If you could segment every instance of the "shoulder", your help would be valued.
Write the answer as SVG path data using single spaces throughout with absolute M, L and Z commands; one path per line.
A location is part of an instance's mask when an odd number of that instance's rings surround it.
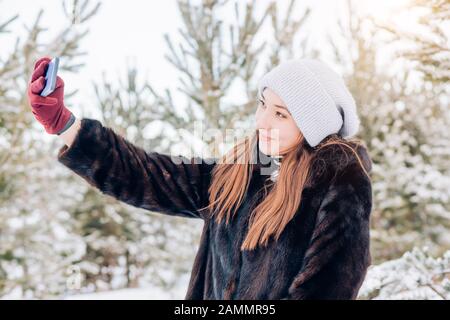
M 335 182 L 339 184 L 349 185 L 356 189 L 362 186 L 371 184 L 372 160 L 368 149 L 364 142 L 359 140 L 347 140 L 342 143 L 326 145 L 316 151 L 313 155 L 311 162 L 311 183 L 321 183 L 330 184 Z
M 328 145 L 322 150 L 318 151 L 316 161 L 315 168 L 321 168 L 321 175 L 319 179 L 317 171 L 313 177 L 320 180 L 319 190 L 323 190 L 323 197 L 321 201 L 321 208 L 328 208 L 321 213 L 331 218 L 336 215 L 345 217 L 366 224 L 372 210 L 372 203 L 373 199 L 372 190 L 372 186 L 370 174 L 372 169 L 372 161 L 366 146 L 360 142 L 349 141 L 349 145 L 354 149 L 355 153 L 350 150 L 345 149 L 338 145 Z M 359 226 L 356 223 L 354 227 Z

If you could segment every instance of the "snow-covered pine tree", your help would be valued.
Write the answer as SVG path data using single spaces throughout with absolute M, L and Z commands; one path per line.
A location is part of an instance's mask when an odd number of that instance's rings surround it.
M 379 25 L 377 26 L 389 32 L 394 42 L 403 41 L 405 48 L 396 52 L 396 57 L 409 61 L 422 76 L 422 81 L 431 83 L 434 85 L 448 85 L 450 78 L 450 47 L 448 42 L 449 38 L 449 34 L 450 2 L 446 0 L 414 0 L 407 4 L 406 10 L 411 13 L 411 16 L 415 16 L 416 27 L 412 30 L 408 30 L 398 25 Z M 414 44 L 413 50 L 406 45 Z
M 369 299 L 378 300 L 446 300 L 450 299 L 450 251 L 446 251 L 442 256 L 437 258 L 430 254 L 427 247 L 420 248 L 416 247 L 412 250 L 404 253 L 400 258 L 388 261 L 379 265 L 370 267 L 366 278 L 359 292 L 358 299 L 365 300 Z
M 67 271 L 73 261 L 80 258 L 84 251 L 84 240 L 73 232 L 73 224 L 68 213 L 73 205 L 78 201 L 82 191 L 74 185 L 68 187 L 69 180 L 65 178 L 63 170 L 53 165 L 55 160 L 53 155 L 54 148 L 45 139 L 43 128 L 37 124 L 30 110 L 26 95 L 26 88 L 36 60 L 45 55 L 64 57 L 61 69 L 67 71 L 77 71 L 81 66 L 77 60 L 83 54 L 78 47 L 86 32 L 83 23 L 97 12 L 99 5 L 88 6 L 86 1 L 76 1 L 69 5 L 65 4 L 65 8 L 72 8 L 70 12 L 66 10 L 67 26 L 51 35 L 49 40 L 42 40 L 46 27 L 42 20 L 44 14 L 41 9 L 32 25 L 24 21 L 27 34 L 23 37 L 12 37 L 6 32 L 21 20 L 21 16 L 3 17 L 0 13 L 0 37 L 8 37 L 7 45 L 2 47 L 3 58 L 0 62 L 0 231 L 0 296 L 7 296 L 27 298 L 36 297 L 41 298 L 59 295 L 67 289 Z M 67 92 L 68 103 L 73 92 Z M 0 10 L 3 14 L 9 10 Z
M 419 63 L 408 63 L 408 54 L 394 56 L 389 59 L 384 58 L 389 47 L 395 45 L 394 39 L 386 39 L 384 30 L 374 22 L 373 17 L 360 17 L 355 11 L 354 6 L 350 5 L 350 20 L 340 24 L 341 33 L 348 44 L 349 51 L 343 54 L 335 43 L 336 59 L 340 65 L 349 65 L 347 82 L 356 99 L 363 128 L 359 134 L 367 144 L 374 163 L 372 175 L 373 180 L 374 202 L 371 231 L 373 260 L 374 264 L 398 257 L 415 246 L 428 246 L 433 254 L 438 255 L 450 248 L 450 243 L 448 238 L 450 206 L 450 162 L 449 129 L 450 115 L 448 105 L 448 89 L 437 81 L 431 82 L 425 78 L 417 79 L 417 74 L 424 70 L 430 70 Z M 413 49 L 417 56 L 422 56 L 425 63 L 427 56 L 426 51 L 420 52 L 420 43 L 418 49 Z M 436 74 L 444 74 L 443 70 L 435 70 Z M 435 11 L 436 16 L 442 16 L 443 12 Z M 448 51 L 440 54 L 446 55 L 448 61 Z M 401 43 L 395 48 L 402 48 Z

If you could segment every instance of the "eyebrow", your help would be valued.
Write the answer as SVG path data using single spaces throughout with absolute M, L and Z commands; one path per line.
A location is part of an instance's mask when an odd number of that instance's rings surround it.
M 274 106 L 280 108 L 284 109 L 290 114 L 291 114 L 290 112 L 286 107 L 274 104 Z M 265 100 L 265 98 L 262 92 L 261 91 L 261 95 L 264 100 Z

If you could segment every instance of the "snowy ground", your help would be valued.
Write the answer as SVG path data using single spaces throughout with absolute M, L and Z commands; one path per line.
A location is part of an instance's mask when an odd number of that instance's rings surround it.
M 184 299 L 185 294 L 187 288 L 182 287 L 176 289 L 169 292 L 163 290 L 159 288 L 152 287 L 148 288 L 141 288 L 125 289 L 110 291 L 101 292 L 95 293 L 74 295 L 66 297 L 65 300 L 163 300 Z

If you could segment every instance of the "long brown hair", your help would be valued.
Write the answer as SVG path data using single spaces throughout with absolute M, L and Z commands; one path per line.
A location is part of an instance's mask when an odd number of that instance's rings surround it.
M 257 245 L 266 246 L 272 235 L 277 241 L 288 222 L 292 219 L 300 205 L 302 192 L 311 177 L 312 162 L 318 151 L 330 145 L 337 145 L 348 149 L 354 153 L 366 175 L 370 177 L 352 144 L 360 145 L 361 141 L 357 139 L 342 139 L 336 133 L 325 138 L 319 145 L 312 148 L 301 135 L 297 143 L 283 154 L 282 164 L 280 168 L 278 177 L 273 184 L 270 193 L 265 189 L 263 199 L 253 210 L 250 217 L 248 233 L 241 246 L 241 250 L 253 250 Z M 217 224 L 225 219 L 227 225 L 237 211 L 243 201 L 251 179 L 257 154 L 256 150 L 259 136 L 257 129 L 253 134 L 244 138 L 231 148 L 229 152 L 225 154 L 213 168 L 211 183 L 209 187 L 209 205 L 201 210 L 211 210 L 211 217 L 215 217 Z

